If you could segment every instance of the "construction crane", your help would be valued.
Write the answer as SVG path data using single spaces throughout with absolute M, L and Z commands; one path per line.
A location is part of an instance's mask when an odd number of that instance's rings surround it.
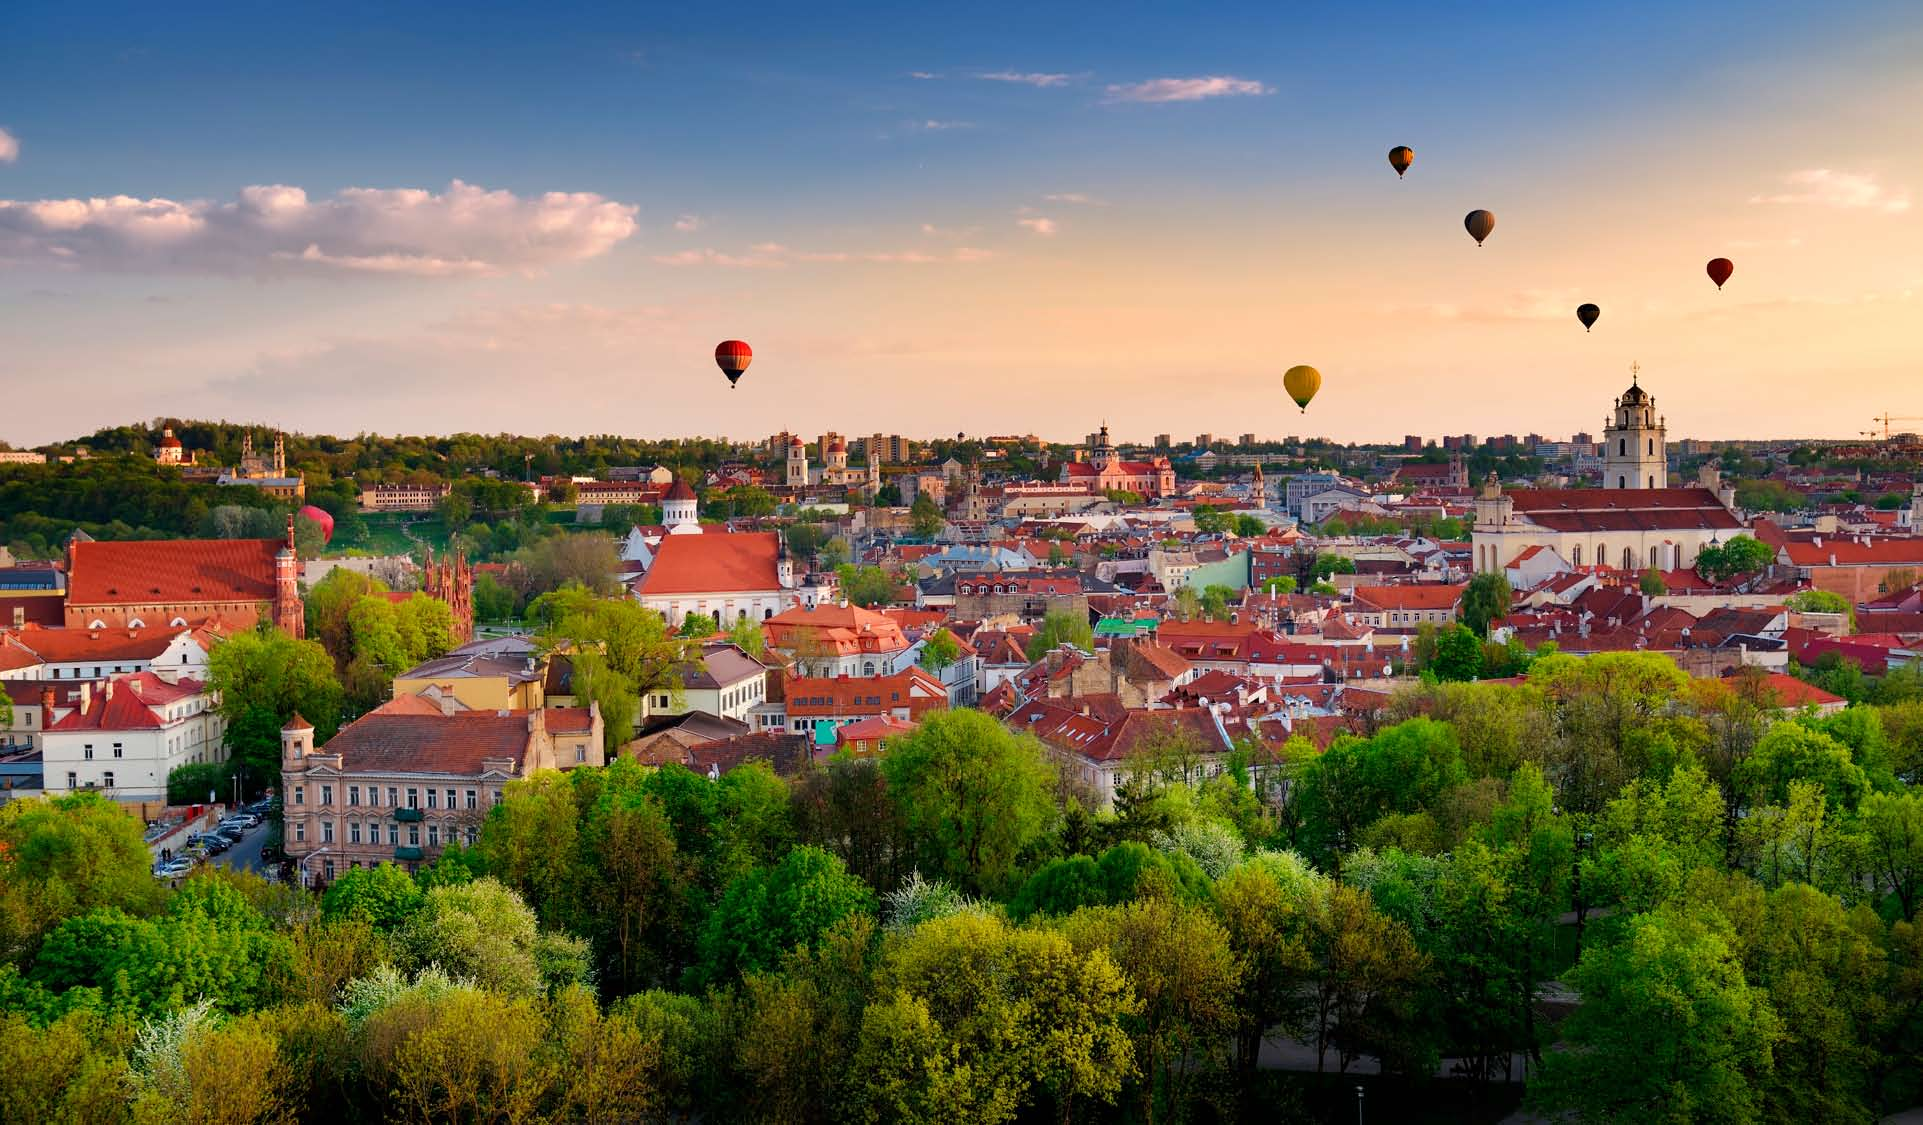
M 1923 416 L 1891 416 L 1887 412 L 1880 416 L 1873 416 L 1871 420 L 1882 424 L 1881 436 L 1886 442 L 1891 436 L 1890 422 L 1923 421 Z M 1875 431 L 1867 431 L 1865 436 L 1875 436 Z

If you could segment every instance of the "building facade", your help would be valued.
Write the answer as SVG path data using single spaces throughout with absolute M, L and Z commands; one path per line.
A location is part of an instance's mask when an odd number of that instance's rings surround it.
M 1667 455 L 1665 443 L 1665 420 L 1655 413 L 1655 400 L 1632 378 L 1632 386 L 1615 401 L 1612 417 L 1605 426 L 1603 458 L 1604 487 L 1618 489 L 1667 489 Z M 1636 377 L 1640 370 L 1631 367 Z

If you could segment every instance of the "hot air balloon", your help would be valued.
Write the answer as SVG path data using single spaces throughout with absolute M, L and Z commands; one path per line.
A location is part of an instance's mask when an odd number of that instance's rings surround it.
M 297 515 L 317 524 L 323 537 L 323 544 L 330 543 L 335 529 L 335 523 L 334 518 L 329 512 L 314 505 L 307 505 L 298 510 Z
M 718 366 L 725 375 L 733 388 L 752 361 L 752 352 L 748 344 L 739 340 L 727 340 L 718 345 L 715 352 L 715 359 Z
M 1318 392 L 1322 379 L 1318 370 L 1312 366 L 1298 365 L 1287 370 L 1284 377 L 1284 383 L 1286 391 L 1304 413 L 1308 404 Z
M 1707 274 L 1720 290 L 1733 273 L 1733 263 L 1728 259 L 1719 257 L 1709 261 L 1706 268 Z
M 1389 162 L 1397 173 L 1400 180 L 1413 161 L 1413 150 L 1407 146 L 1398 146 L 1391 149 L 1388 155 Z
M 1479 247 L 1492 231 L 1495 225 L 1495 217 L 1491 211 L 1478 209 L 1468 213 L 1464 221 L 1465 228 Z
M 1598 305 L 1591 303 L 1586 303 L 1579 306 L 1575 313 L 1587 332 L 1599 318 L 1601 310 Z

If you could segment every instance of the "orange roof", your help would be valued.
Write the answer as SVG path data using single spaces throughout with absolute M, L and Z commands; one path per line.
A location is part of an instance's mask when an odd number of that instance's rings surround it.
M 940 682 L 919 667 L 912 668 L 892 676 L 851 678 L 790 677 L 785 683 L 786 712 L 792 717 L 829 717 L 876 714 L 907 707 L 912 718 L 919 718 L 926 710 L 946 708 L 947 692 Z
M 1784 543 L 1781 548 L 1788 556 L 1792 564 L 1806 567 L 1864 565 L 1911 566 L 1923 564 L 1923 538 L 1913 537 L 1870 538 L 1867 543 L 1857 539 L 1825 536 L 1818 541 Z
M 184 678 L 177 683 L 168 683 L 149 671 L 111 678 L 93 693 L 85 709 L 72 712 L 44 729 L 49 731 L 158 729 L 165 725 L 153 709 L 202 693 L 202 684 L 198 681 Z
M 1785 673 L 1769 672 L 1762 677 L 1763 686 L 1776 698 L 1778 706 L 1788 709 L 1798 709 L 1808 706 L 1818 707 L 1846 703 L 1844 699 Z M 1740 673 L 1733 670 L 1726 678 L 1732 678 Z
M 1352 592 L 1357 606 L 1380 610 L 1441 610 L 1451 608 L 1459 602 L 1467 586 L 1459 584 L 1437 585 L 1357 586 Z
M 660 595 L 773 591 L 780 588 L 777 573 L 778 537 L 773 531 L 670 536 L 664 537 L 649 570 L 633 587 L 642 595 Z
M 275 557 L 285 542 L 277 539 L 241 540 L 75 541 L 69 578 L 68 606 L 272 601 L 275 593 Z

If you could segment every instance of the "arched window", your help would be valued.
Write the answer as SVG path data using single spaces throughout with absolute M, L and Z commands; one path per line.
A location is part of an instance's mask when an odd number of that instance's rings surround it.
M 1626 477 L 1619 474 L 1618 483 L 1618 489 L 1626 489 Z
M 1596 545 L 1594 557 L 1596 566 L 1605 567 L 1609 565 L 1609 559 L 1606 544 L 1600 542 Z
M 1626 438 L 1619 438 L 1619 450 L 1618 448 L 1619 456 L 1626 455 Z
M 1633 570 L 1635 566 L 1634 556 L 1632 547 L 1623 547 L 1622 560 L 1622 568 L 1626 571 Z
M 1653 437 L 1647 441 L 1647 451 L 1649 455 L 1653 455 L 1654 450 L 1653 447 Z
M 1660 556 L 1661 548 L 1653 545 L 1649 550 L 1649 566 L 1653 569 L 1660 569 L 1661 565 Z
M 1653 473 L 1648 478 L 1647 488 L 1652 490 L 1656 487 Z
M 863 672 L 864 676 L 874 676 L 874 665 L 872 661 L 868 661 L 863 663 Z

